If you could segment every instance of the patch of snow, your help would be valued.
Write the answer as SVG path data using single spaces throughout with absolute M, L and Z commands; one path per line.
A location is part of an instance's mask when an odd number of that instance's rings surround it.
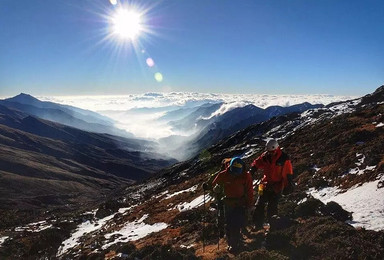
M 351 174 L 356 175 L 360 175 L 364 174 L 364 171 L 359 169 L 357 166 L 356 168 L 352 168 L 348 170 L 348 173 Z
M 152 225 L 146 224 L 142 222 L 149 216 L 146 213 L 143 217 L 136 221 L 127 223 L 118 231 L 105 235 L 105 238 L 109 240 L 113 237 L 117 237 L 113 241 L 103 245 L 102 249 L 104 250 L 116 243 L 121 242 L 135 241 L 155 232 L 158 232 L 168 227 L 168 224 L 164 223 L 156 223 Z
M 365 169 L 365 170 L 370 171 L 372 171 L 376 169 L 376 166 L 367 166 Z
M 383 176 L 375 181 L 365 183 L 360 186 L 355 186 L 343 193 L 341 193 L 340 189 L 332 187 L 319 190 L 311 189 L 307 192 L 324 203 L 328 203 L 330 201 L 334 201 L 341 205 L 346 210 L 352 212 L 353 220 L 350 224 L 356 227 L 362 227 L 366 229 L 379 231 L 384 229 L 384 188 L 379 188 L 379 182 L 384 182 L 384 176 Z
M 182 193 L 188 192 L 192 192 L 196 191 L 196 190 L 198 187 L 198 185 L 196 185 L 192 187 L 187 189 L 176 192 L 172 194 L 167 195 L 163 200 L 168 199 L 169 199 Z
M 80 238 L 86 234 L 93 232 L 100 229 L 105 225 L 107 221 L 113 218 L 115 214 L 114 214 L 101 219 L 94 221 L 92 221 L 88 220 L 80 224 L 77 228 L 75 232 L 71 234 L 71 237 L 64 241 L 63 242 L 58 251 L 57 256 L 60 256 L 67 252 L 70 249 L 76 246 L 79 242 Z
M 354 108 L 357 104 L 361 102 L 361 99 L 355 99 L 357 100 L 353 100 L 346 102 L 344 102 L 340 104 L 334 105 L 329 108 L 331 111 L 335 113 L 335 117 L 336 116 L 346 113 L 351 113 L 355 111 L 355 108 Z
M 317 167 L 317 165 L 314 165 L 311 169 L 315 171 L 316 172 L 317 172 L 322 168 Z
M 257 149 L 252 148 L 247 151 L 245 153 L 242 157 L 242 159 L 245 159 L 251 157 L 260 151 Z
M 175 209 L 176 208 L 181 212 L 186 211 L 191 209 L 196 208 L 203 205 L 204 203 L 204 195 L 201 195 L 190 202 L 186 202 L 176 205 Z M 205 195 L 205 203 L 206 203 L 212 200 L 212 197 L 209 195 Z
M 326 203 L 330 201 L 331 199 L 332 198 L 339 194 L 341 191 L 342 190 L 337 187 L 325 187 L 327 188 L 322 188 L 319 190 L 314 189 L 316 188 L 310 188 L 307 193 L 317 199 L 318 199 L 324 203 Z
M 4 242 L 10 237 L 6 236 L 2 236 L 4 237 L 0 237 L 0 248 Z
M 357 153 L 356 152 L 356 157 L 360 159 L 358 159 L 358 162 L 354 164 L 358 165 L 356 166 L 361 166 L 364 162 L 366 157 L 365 156 L 365 155 Z M 362 157 L 360 158 L 358 157 Z
M 358 167 L 351 169 L 349 169 L 348 173 L 351 174 L 361 175 L 365 173 L 367 171 L 372 171 L 377 167 L 375 166 L 365 166 L 367 167 L 363 169 L 359 169 Z
M 303 203 L 307 201 L 309 199 L 305 197 L 306 198 L 304 198 L 297 203 L 298 205 Z
M 52 227 L 52 225 L 47 223 L 46 221 L 38 221 L 40 222 L 30 223 L 25 226 L 21 227 L 16 227 L 14 230 L 14 231 L 19 232 L 25 232 L 23 231 L 32 232 L 39 232 Z
M 90 214 L 95 215 L 97 211 L 97 210 L 96 208 L 95 210 L 89 211 L 82 213 L 82 215 L 92 215 Z
M 376 125 L 376 128 L 381 127 L 383 127 L 384 125 L 384 123 L 380 122 L 380 123 Z
M 155 196 L 154 198 L 157 199 L 167 194 L 168 194 L 169 191 L 167 190 Z
M 180 245 L 180 248 L 184 248 L 188 249 L 193 247 L 196 245 L 192 244 L 188 246 L 182 245 Z
M 348 113 L 355 111 L 355 106 L 360 102 L 360 98 L 356 100 L 353 100 L 345 103 L 334 105 L 328 108 L 327 107 L 312 109 L 307 110 L 300 114 L 300 118 L 298 120 L 290 121 L 284 123 L 268 131 L 265 135 L 270 136 L 278 136 L 283 139 L 287 138 L 289 136 L 305 126 L 312 125 L 324 119 L 332 118 L 341 114 Z
M 122 214 L 126 213 L 128 211 L 137 206 L 138 205 L 134 205 L 129 207 L 123 208 L 119 208 L 118 212 Z
M 179 175 L 182 176 L 186 176 L 188 171 L 186 170 L 182 171 Z

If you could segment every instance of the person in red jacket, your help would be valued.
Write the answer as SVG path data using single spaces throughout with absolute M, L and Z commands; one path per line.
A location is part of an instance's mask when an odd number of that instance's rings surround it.
M 254 209 L 253 218 L 256 230 L 263 228 L 264 220 L 264 215 L 265 205 L 268 204 L 267 209 L 267 218 L 270 223 L 271 217 L 278 214 L 278 202 L 281 195 L 284 190 L 290 190 L 294 187 L 293 178 L 293 170 L 291 162 L 288 155 L 280 149 L 278 142 L 274 139 L 270 139 L 266 144 L 266 151 L 254 160 L 249 171 L 252 175 L 256 173 L 257 169 L 263 169 L 263 176 L 260 182 L 258 189 L 259 196 Z
M 228 250 L 231 252 L 235 252 L 239 250 L 241 239 L 241 229 L 245 226 L 246 222 L 247 208 L 253 207 L 253 193 L 252 178 L 250 173 L 246 171 L 245 163 L 238 157 L 233 157 L 228 167 L 219 173 L 212 183 L 213 188 L 217 185 L 223 185 L 225 197 L 223 198 L 224 204 L 226 229 L 226 233 L 228 245 Z

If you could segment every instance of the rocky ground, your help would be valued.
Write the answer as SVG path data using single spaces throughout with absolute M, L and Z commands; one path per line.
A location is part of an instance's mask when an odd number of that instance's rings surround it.
M 335 202 L 324 203 L 310 196 L 309 190 L 336 187 L 342 191 L 382 179 L 384 172 L 384 126 L 384 87 L 372 94 L 358 100 L 340 104 L 333 104 L 325 108 L 309 111 L 304 114 L 292 114 L 248 127 L 202 152 L 198 157 L 163 170 L 154 177 L 140 184 L 128 187 L 111 195 L 94 210 L 83 213 L 60 212 L 38 224 L 0 230 L 0 258 L 9 259 L 166 259 L 384 259 L 384 231 L 375 231 L 353 224 L 354 213 L 347 211 Z M 243 233 L 244 247 L 238 254 L 227 253 L 225 238 L 220 238 L 216 221 L 218 212 L 211 205 L 214 201 L 209 194 L 204 194 L 201 184 L 213 173 L 219 170 L 221 159 L 241 154 L 248 165 L 263 149 L 266 137 L 278 137 L 282 146 L 291 155 L 297 186 L 294 192 L 283 197 L 279 206 L 279 216 L 270 223 L 269 230 L 255 231 L 250 226 Z M 376 190 L 380 190 L 384 186 L 378 182 Z

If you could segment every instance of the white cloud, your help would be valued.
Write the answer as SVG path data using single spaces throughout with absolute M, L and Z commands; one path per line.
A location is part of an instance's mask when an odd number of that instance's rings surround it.
M 243 107 L 249 104 L 243 101 L 235 101 L 237 102 L 224 103 L 218 110 L 213 113 L 208 117 L 206 118 L 201 118 L 204 120 L 208 120 L 216 116 L 219 116 L 224 114 L 229 111 L 239 107 Z
M 274 105 L 287 106 L 307 102 L 314 104 L 323 103 L 323 104 L 355 98 L 351 96 L 313 95 L 273 95 L 251 94 L 224 94 L 183 92 L 157 93 L 150 93 L 125 95 L 117 96 L 65 96 L 39 97 L 39 99 L 47 101 L 70 105 L 98 112 L 117 121 L 116 126 L 134 134 L 136 136 L 141 138 L 158 139 L 176 134 L 183 135 L 182 133 L 178 133 L 173 132 L 171 127 L 165 122 L 157 122 L 156 120 L 165 112 L 181 108 L 190 107 L 195 107 L 209 102 L 213 103 L 220 102 L 224 102 L 221 108 L 215 112 L 211 114 L 209 118 L 222 114 L 232 109 L 250 104 L 263 108 Z M 139 114 L 137 109 L 141 109 Z
M 156 120 L 164 114 L 164 112 L 150 113 L 127 113 L 124 111 L 116 111 L 108 110 L 101 113 L 104 115 L 111 118 L 117 122 L 115 125 L 118 128 L 123 129 L 133 134 L 138 137 L 148 139 L 157 139 L 169 136 L 174 134 L 170 126 L 163 122 L 159 122 Z
M 228 103 L 235 102 L 242 102 L 245 104 L 251 104 L 263 108 L 273 105 L 287 106 L 307 102 L 314 104 L 318 103 L 327 104 L 333 102 L 356 98 L 355 96 L 340 96 L 316 94 L 317 95 L 273 95 L 251 94 L 223 94 L 182 92 L 173 92 L 169 93 L 153 93 L 137 94 L 114 96 L 64 96 L 38 97 L 39 99 L 49 101 L 76 106 L 82 108 L 96 111 L 109 110 L 128 110 L 133 108 L 152 107 L 162 107 L 174 105 L 177 106 L 192 105 L 196 105 L 208 102 L 224 102 Z

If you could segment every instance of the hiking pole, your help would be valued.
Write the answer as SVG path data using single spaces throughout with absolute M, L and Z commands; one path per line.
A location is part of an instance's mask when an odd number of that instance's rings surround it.
M 220 206 L 221 206 L 219 202 L 219 200 L 217 200 L 217 221 L 218 237 L 218 245 L 217 250 L 219 250 L 220 238 L 220 215 L 221 217 L 220 210 Z
M 203 211 L 203 227 L 202 231 L 203 235 L 202 233 L 203 237 L 203 253 L 205 253 L 205 233 L 204 235 L 205 231 L 205 201 L 206 203 L 205 198 L 205 190 L 203 187 L 203 208 L 204 206 Z

